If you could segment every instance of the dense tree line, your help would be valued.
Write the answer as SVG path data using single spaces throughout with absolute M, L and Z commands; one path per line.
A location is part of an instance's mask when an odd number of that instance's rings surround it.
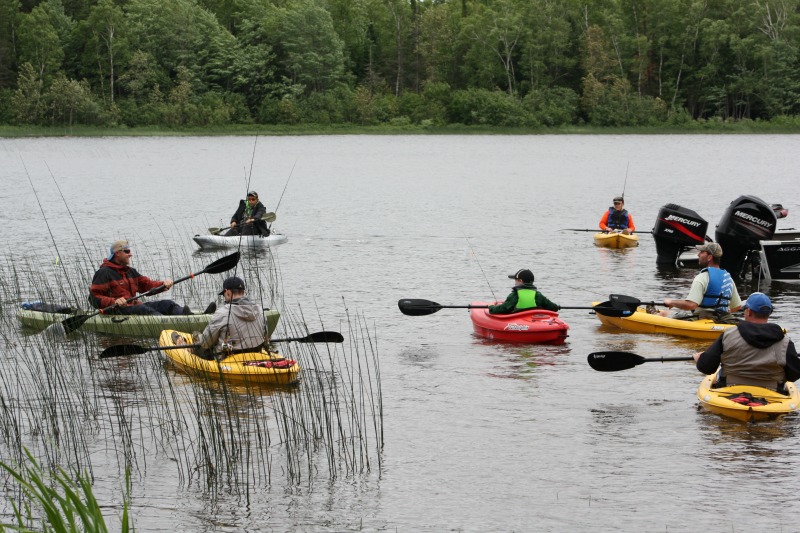
M 624 126 L 686 123 L 696 119 L 779 120 L 800 114 L 800 0 L 375 0 L 0 0 L 0 123 L 26 125 L 193 126 L 258 123 L 265 124 L 450 124 L 541 127 L 577 124 Z

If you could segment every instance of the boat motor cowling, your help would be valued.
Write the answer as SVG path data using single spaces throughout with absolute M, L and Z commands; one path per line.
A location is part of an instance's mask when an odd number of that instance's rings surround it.
M 657 258 L 657 264 L 666 264 L 676 265 L 679 255 L 687 248 L 705 243 L 708 222 L 694 211 L 675 204 L 666 204 L 659 210 L 652 233 L 656 244 Z
M 759 198 L 754 196 L 740 196 L 730 204 L 716 228 L 715 239 L 722 247 L 723 253 L 720 263 L 721 268 L 725 269 L 735 277 L 741 277 L 745 260 L 751 253 L 760 250 L 760 240 L 770 240 L 775 234 L 777 219 L 775 211 L 771 205 L 767 204 Z

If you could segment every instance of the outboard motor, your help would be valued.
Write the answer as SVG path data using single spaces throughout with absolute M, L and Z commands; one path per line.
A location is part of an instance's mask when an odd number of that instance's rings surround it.
M 680 254 L 686 249 L 690 247 L 703 244 L 709 223 L 694 211 L 675 204 L 667 204 L 659 210 L 652 233 L 656 244 L 657 258 L 657 264 L 667 265 L 676 265 Z
M 738 279 L 742 278 L 746 264 L 746 260 L 752 256 L 756 257 L 760 247 L 759 241 L 771 239 L 775 233 L 777 218 L 775 209 L 755 196 L 740 196 L 730 204 L 716 228 L 715 235 L 716 241 L 722 246 L 723 254 L 720 263 L 720 267 L 726 270 L 734 277 Z

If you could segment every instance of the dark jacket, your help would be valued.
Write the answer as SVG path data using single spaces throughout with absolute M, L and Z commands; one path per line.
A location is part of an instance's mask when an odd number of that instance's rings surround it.
M 727 329 L 699 358 L 696 364 L 697 369 L 707 375 L 712 374 L 722 365 L 722 380 L 731 372 L 743 373 L 742 369 L 753 368 L 752 373 L 756 374 L 761 366 L 768 370 L 769 366 L 776 364 L 783 368 L 784 380 L 778 381 L 795 381 L 800 378 L 800 361 L 793 342 L 785 337 L 781 327 L 773 323 L 756 323 L 744 321 L 738 323 L 736 327 Z M 777 343 L 784 343 L 785 338 L 786 349 L 781 348 L 778 361 L 771 353 Z
M 552 302 L 539 292 L 533 284 L 525 284 L 514 287 L 511 292 L 503 303 L 498 305 L 489 306 L 489 314 L 509 314 L 515 312 L 519 298 L 516 291 L 521 288 L 536 290 L 535 302 L 537 308 L 541 308 L 552 311 L 557 311 L 561 308 L 556 304 Z
M 112 306 L 119 297 L 130 298 L 163 285 L 163 281 L 153 280 L 140 274 L 133 268 L 129 266 L 122 266 L 105 259 L 98 270 L 94 275 L 90 289 L 89 301 L 92 306 L 99 309 Z M 126 306 L 131 306 L 140 304 L 139 300 L 132 300 Z
M 270 232 L 265 221 L 260 219 L 266 214 L 266 208 L 259 200 L 248 215 L 246 211 L 248 207 L 246 200 L 240 200 L 239 205 L 235 213 L 231 219 L 231 224 L 235 222 L 237 226 L 236 229 L 246 234 L 258 234 L 268 236 Z M 248 218 L 256 219 L 252 227 L 243 226 Z

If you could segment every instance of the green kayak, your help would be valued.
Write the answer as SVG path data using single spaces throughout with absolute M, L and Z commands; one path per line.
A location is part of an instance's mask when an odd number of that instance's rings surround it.
M 212 314 L 180 315 L 106 315 L 100 314 L 90 318 L 81 326 L 81 330 L 111 335 L 128 336 L 158 337 L 162 330 L 176 330 L 188 332 L 201 331 L 206 327 L 210 320 Z M 85 310 L 69 313 L 56 313 L 31 310 L 19 308 L 17 312 L 17 317 L 24 326 L 40 330 L 75 315 L 88 315 L 96 312 L 96 310 Z M 280 313 L 275 310 L 264 309 L 264 315 L 268 328 L 268 334 L 272 334 L 280 317 Z

